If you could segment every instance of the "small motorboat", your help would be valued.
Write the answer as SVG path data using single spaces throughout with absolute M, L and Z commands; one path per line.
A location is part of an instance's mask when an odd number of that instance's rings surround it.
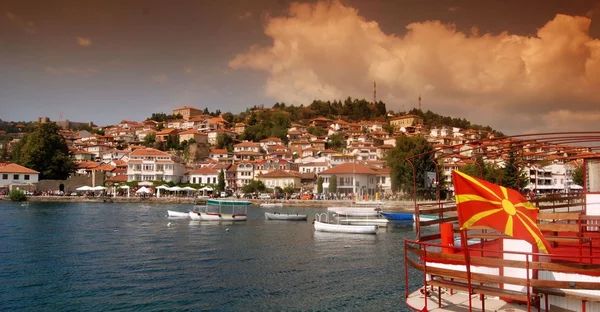
M 307 215 L 298 214 L 291 213 L 293 214 L 278 213 L 274 212 L 274 213 L 265 212 L 265 219 L 268 220 L 275 220 L 296 221 L 306 221 L 307 219 Z
M 168 217 L 171 218 L 188 218 L 190 217 L 188 212 L 180 212 L 176 211 L 168 210 Z

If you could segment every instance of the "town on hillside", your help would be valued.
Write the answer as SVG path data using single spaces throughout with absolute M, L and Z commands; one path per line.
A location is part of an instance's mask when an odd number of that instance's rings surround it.
M 394 186 L 387 154 L 395 148 L 398 137 L 422 137 L 444 156 L 438 173 L 428 174 L 423 182 L 428 188 L 443 187 L 446 198 L 452 196 L 451 170 L 474 164 L 476 155 L 486 155 L 485 161 L 500 167 L 507 165 L 506 153 L 492 153 L 516 139 L 491 140 L 482 145 L 483 139 L 496 136 L 497 132 L 480 129 L 467 129 L 454 126 L 426 125 L 420 110 L 401 114 L 388 114 L 380 121 L 363 121 L 353 122 L 339 118 L 318 117 L 289 123 L 281 135 L 252 140 L 249 129 L 255 129 L 266 123 L 266 119 L 249 120 L 272 112 L 278 108 L 257 108 L 246 118 L 247 122 L 237 121 L 189 106 L 172 110 L 172 115 L 158 114 L 142 122 L 123 120 L 119 124 L 96 128 L 92 123 L 54 122 L 62 128 L 59 132 L 67 143 L 70 155 L 75 163 L 75 172 L 64 180 L 40 180 L 40 172 L 8 161 L 0 164 L 0 195 L 14 188 L 26 190 L 32 194 L 78 194 L 77 189 L 83 185 L 104 187 L 110 192 L 125 193 L 121 187 L 147 185 L 156 197 L 155 187 L 164 184 L 175 185 L 188 184 L 208 196 L 243 196 L 248 187 L 259 181 L 272 196 L 283 193 L 289 198 L 318 199 L 338 198 L 357 199 L 384 199 L 399 198 L 400 194 Z M 560 153 L 572 155 L 590 153 L 588 149 L 527 142 L 520 145 L 523 159 L 533 160 L 525 166 L 527 180 L 523 188 L 540 194 L 573 191 L 581 188 L 573 179 L 574 173 L 582 164 L 577 161 L 564 161 Z M 11 124 L 18 132 L 8 135 L 4 130 L 0 135 L 11 139 L 0 141 L 0 150 L 9 155 L 31 125 Z M 37 123 L 50 123 L 49 118 L 40 118 Z M 219 183 L 225 183 L 221 193 L 217 191 Z

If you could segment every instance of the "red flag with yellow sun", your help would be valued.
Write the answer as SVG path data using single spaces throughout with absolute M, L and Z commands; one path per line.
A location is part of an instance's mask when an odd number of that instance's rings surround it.
M 452 176 L 454 186 L 459 223 L 462 231 L 472 226 L 487 226 L 514 238 L 524 240 L 537 247 L 540 252 L 549 253 L 550 247 L 536 224 L 538 208 L 528 201 L 517 191 L 482 180 L 454 170 Z

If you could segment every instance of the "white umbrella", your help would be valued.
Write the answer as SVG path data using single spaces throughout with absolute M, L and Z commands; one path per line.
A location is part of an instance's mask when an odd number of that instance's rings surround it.
M 82 186 L 77 188 L 76 187 L 76 191 L 88 191 L 92 190 L 92 187 L 88 186 Z
M 99 191 L 108 189 L 106 188 L 108 187 L 100 186 L 94 186 L 96 187 L 93 187 L 89 190 L 95 191 Z
M 209 186 L 206 186 L 200 189 L 202 191 L 212 191 L 213 189 L 213 188 Z
M 161 185 L 161 186 L 156 187 L 156 189 L 163 189 L 168 190 L 169 188 L 169 187 L 165 185 Z
M 184 187 L 183 186 L 182 190 L 189 191 L 196 191 L 196 189 L 192 187 L 188 186 Z
M 151 192 L 148 188 L 144 187 L 142 187 L 136 191 L 136 193 L 141 194 L 141 193 L 145 193 L 146 194 L 151 193 Z
M 175 192 L 183 190 L 183 188 L 176 186 L 174 186 L 170 188 L 167 190 L 172 191 L 177 191 Z

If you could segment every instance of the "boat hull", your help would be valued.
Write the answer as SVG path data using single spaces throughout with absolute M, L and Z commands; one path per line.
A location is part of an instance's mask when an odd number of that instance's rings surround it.
M 268 220 L 274 220 L 295 221 L 306 221 L 307 219 L 307 215 L 293 214 L 289 214 L 271 213 L 265 212 L 265 219 Z
M 190 212 L 189 215 L 192 220 L 211 221 L 247 221 L 247 215 L 243 214 L 226 214 L 198 212 Z
M 168 217 L 171 218 L 188 218 L 190 217 L 188 212 L 181 212 L 168 210 Z
M 314 227 L 316 231 L 338 233 L 364 234 L 376 234 L 378 227 L 377 225 L 354 225 L 334 224 L 326 223 L 314 220 Z
M 413 220 L 414 222 L 414 215 L 413 213 L 399 212 L 381 212 L 380 214 L 386 219 L 392 221 L 408 221 Z
M 260 207 L 265 208 L 279 208 L 283 207 L 283 204 L 281 203 L 262 203 L 261 202 Z

